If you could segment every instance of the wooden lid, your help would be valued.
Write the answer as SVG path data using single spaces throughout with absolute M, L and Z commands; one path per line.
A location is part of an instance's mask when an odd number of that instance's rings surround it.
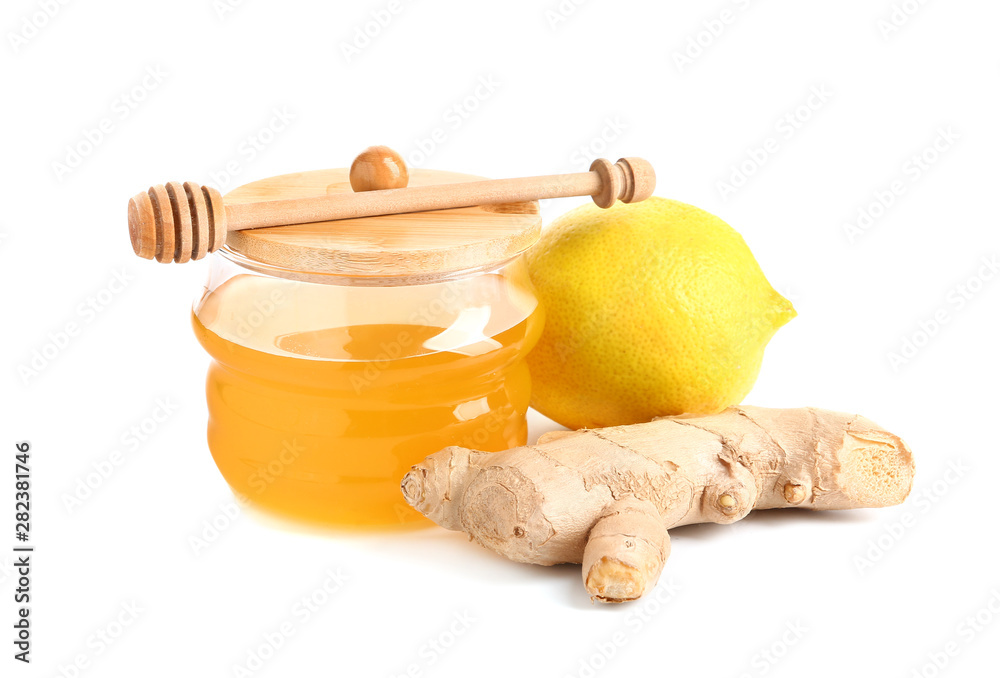
M 313 274 L 348 276 L 354 278 L 378 278 L 441 274 L 494 267 L 522 253 L 538 241 L 541 225 L 538 203 L 533 201 L 498 205 L 489 205 L 234 231 L 227 235 L 226 248 L 267 266 L 270 272 L 282 275 L 281 269 L 288 269 L 291 277 Z M 288 174 L 260 180 L 235 188 L 224 197 L 229 205 L 284 199 L 319 196 L 352 191 L 348 168 L 341 168 Z M 482 177 L 442 171 L 418 169 L 409 171 L 409 187 L 477 181 Z

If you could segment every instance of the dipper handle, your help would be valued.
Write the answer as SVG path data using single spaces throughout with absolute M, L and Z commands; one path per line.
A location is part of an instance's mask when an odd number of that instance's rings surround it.
M 372 147 L 358 156 L 351 168 L 351 183 L 357 192 L 313 197 L 227 205 L 217 190 L 190 182 L 157 185 L 129 200 L 129 229 L 134 251 L 138 256 L 166 263 L 196 260 L 221 247 L 229 231 L 491 204 L 532 201 L 540 199 L 590 195 L 599 207 L 608 208 L 618 200 L 628 203 L 646 200 L 655 189 L 655 174 L 651 164 L 640 158 L 624 158 L 615 163 L 602 159 L 594 161 L 589 172 L 405 188 L 408 175 L 400 156 L 386 147 Z

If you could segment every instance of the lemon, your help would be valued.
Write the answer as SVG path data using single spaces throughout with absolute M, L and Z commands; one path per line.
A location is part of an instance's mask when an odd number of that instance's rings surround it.
M 716 413 L 743 400 L 758 376 L 765 346 L 776 331 L 797 314 L 791 304 L 771 287 L 741 235 L 716 216 L 681 202 L 654 197 L 640 203 L 622 204 L 603 210 L 591 205 L 580 207 L 554 221 L 527 255 L 530 275 L 547 315 L 541 340 L 527 358 L 532 380 L 532 406 L 565 427 L 576 428 L 632 424 L 665 415 Z

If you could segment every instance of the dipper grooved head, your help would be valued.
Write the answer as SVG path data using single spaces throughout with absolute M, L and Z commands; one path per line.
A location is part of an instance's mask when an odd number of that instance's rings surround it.
M 168 182 L 167 184 L 154 186 L 130 199 L 128 206 L 128 221 L 130 238 L 135 254 L 146 259 L 155 259 L 161 263 L 182 262 L 200 259 L 224 245 L 226 233 L 226 217 L 221 195 L 216 189 L 189 182 Z

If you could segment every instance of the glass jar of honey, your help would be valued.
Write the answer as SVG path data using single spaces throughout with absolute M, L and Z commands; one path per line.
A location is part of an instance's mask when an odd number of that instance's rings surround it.
M 215 462 L 232 489 L 254 506 L 297 520 L 338 526 L 394 526 L 420 524 L 426 520 L 404 502 L 398 485 L 404 474 L 425 456 L 453 444 L 491 452 L 525 444 L 530 382 L 524 358 L 541 334 L 543 316 L 528 277 L 523 252 L 537 240 L 540 228 L 538 204 L 525 202 L 230 232 L 226 246 L 211 256 L 208 282 L 192 309 L 196 337 L 212 358 L 207 377 L 208 443 Z M 225 196 L 227 205 L 352 191 L 346 169 L 299 173 L 266 179 L 237 188 Z M 408 175 L 411 186 L 471 181 L 478 177 L 418 169 Z

